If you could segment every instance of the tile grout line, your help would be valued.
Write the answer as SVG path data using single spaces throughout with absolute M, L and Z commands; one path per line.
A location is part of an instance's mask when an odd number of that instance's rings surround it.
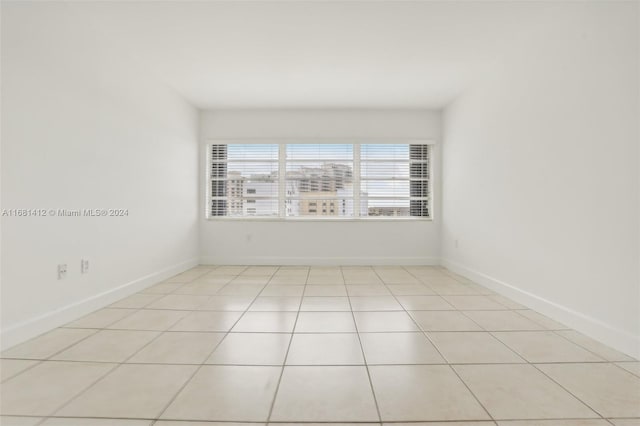
M 254 297 L 252 301 L 241 315 L 237 319 L 225 333 L 223 337 L 207 355 L 199 366 L 196 367 L 194 371 L 178 390 L 177 390 L 164 407 L 155 417 L 155 419 L 151 422 L 151 426 L 155 425 L 161 418 L 161 417 L 188 385 L 202 369 L 206 365 L 206 362 L 209 358 L 217 349 L 231 332 L 231 331 L 246 314 L 251 306 L 259 296 L 259 295 L 264 289 L 270 280 L 270 278 L 260 291 Z M 231 281 L 217 291 L 220 291 L 230 285 L 233 279 Z M 241 273 L 247 270 L 247 265 L 238 273 L 237 278 Z
M 107 362 L 102 362 L 106 364 L 114 364 L 113 368 L 109 370 L 103 375 L 82 390 L 55 410 L 49 415 L 44 417 L 42 421 L 36 424 L 39 425 L 46 421 L 47 417 L 53 416 L 65 407 L 78 398 L 87 391 L 123 365 L 136 365 L 134 364 L 127 364 L 127 361 L 130 359 L 164 334 L 162 331 L 154 330 L 159 334 L 146 344 L 141 347 L 128 357 L 122 361 L 113 363 Z M 176 320 L 171 326 L 167 327 L 170 328 L 182 320 L 183 317 Z M 92 336 L 107 329 L 102 328 L 91 335 Z M 159 297 L 145 305 L 146 306 L 162 298 L 163 297 Z M 200 275 L 192 280 L 192 281 L 206 274 L 207 273 Z M 90 362 L 92 361 L 75 361 L 81 363 Z M 144 309 L 140 308 L 136 312 Z M 188 281 L 184 284 L 190 283 Z M 190 378 L 185 384 L 189 382 Z M 220 341 L 216 347 L 219 345 Z
M 500 339 L 493 334 L 499 331 L 495 331 L 488 330 L 484 327 L 479 324 L 461 310 L 460 312 L 471 320 L 475 322 L 501 344 L 507 349 L 515 353 L 526 362 L 518 365 L 529 365 L 548 378 L 562 389 L 596 414 L 602 419 L 605 419 L 601 414 L 571 392 L 555 380 L 547 375 L 544 371 L 540 370 L 536 365 L 532 363 L 526 358 L 510 347 Z M 463 379 L 459 376 L 457 371 L 453 368 L 452 368 L 461 380 L 466 384 Z M 546 331 L 544 330 L 535 330 L 538 331 Z M 468 387 L 471 392 L 471 390 L 467 385 L 467 389 Z M 521 315 L 524 319 L 525 317 Z M 543 326 L 537 323 L 536 324 Z
M 494 423 L 498 424 L 493 416 L 468 385 L 460 376 L 456 370 L 449 364 L 447 359 L 436 345 L 430 338 L 424 330 L 405 309 L 406 314 L 410 317 L 418 329 L 422 330 L 422 332 L 425 337 L 430 343 L 442 358 L 447 363 L 447 367 L 455 374 L 458 379 L 465 387 L 473 397 L 480 406 Z M 403 267 L 404 270 L 412 276 L 414 276 L 417 280 L 417 277 Z M 396 299 L 399 304 L 400 302 Z M 402 305 L 404 309 L 404 305 L 400 304 Z
M 362 342 L 359 331 L 357 323 L 351 302 L 351 296 L 349 292 L 347 288 L 347 296 L 350 308 L 352 318 L 357 335 L 358 340 L 362 354 L 363 358 L 364 365 L 366 370 L 376 410 L 380 424 L 382 424 L 382 418 L 381 413 L 372 379 L 371 374 Z M 344 272 L 341 266 L 340 269 L 346 288 L 346 281 L 344 277 Z
M 79 340 L 69 345 L 58 351 L 53 353 L 48 357 L 41 360 L 31 360 L 38 361 L 34 365 L 29 367 L 2 381 L 3 383 L 45 362 L 67 362 L 90 363 L 97 363 L 99 362 L 87 361 L 59 360 L 52 360 L 51 358 L 63 352 L 97 334 L 101 331 L 106 330 L 105 328 L 133 315 L 143 308 L 131 308 L 131 312 L 123 317 L 108 323 L 105 327 L 99 328 L 90 328 L 87 330 L 95 330 L 94 332 Z M 105 372 L 106 373 L 81 390 L 70 399 L 54 410 L 48 415 L 43 416 L 42 420 L 35 424 L 39 425 L 46 421 L 47 417 L 54 415 L 63 408 L 101 380 L 119 367 L 118 363 L 100 362 L 107 364 L 115 364 L 114 367 Z M 161 298 L 159 297 L 142 306 L 144 307 Z M 110 308 L 112 304 L 99 309 L 101 310 Z M 85 317 L 98 311 L 94 311 L 82 317 Z M 55 328 L 57 329 L 67 328 L 63 326 Z M 139 294 L 139 292 L 133 294 Z
M 63 404 L 50 414 L 48 417 L 53 416 L 58 412 L 70 404 L 109 375 L 124 365 L 136 365 L 134 364 L 127 364 L 127 361 L 132 358 L 163 335 L 165 332 L 154 330 L 159 334 L 123 360 L 115 363 L 103 362 L 106 364 L 114 364 L 113 368 L 107 371 L 107 373 L 101 376 L 87 387 Z M 182 320 L 183 316 L 167 327 L 170 328 Z M 47 417 L 46 417 L 36 425 L 40 425 L 45 422 Z M 108 329 L 103 328 L 98 330 L 95 334 Z M 149 303 L 153 303 L 157 300 L 159 300 L 163 297 L 160 297 Z M 135 312 L 143 310 L 142 307 Z M 90 361 L 77 361 L 80 362 L 92 362 Z M 134 315 L 132 314 L 126 317 Z M 199 277 L 203 275 L 202 273 Z M 194 280 L 198 278 L 197 276 Z
M 591 410 L 601 418 L 599 419 L 606 419 L 600 412 L 596 410 L 564 386 L 551 377 L 539 368 L 538 368 L 536 364 L 582 364 L 586 362 L 576 362 L 554 363 L 535 363 L 531 362 L 523 355 L 512 349 L 504 342 L 496 336 L 494 335 L 495 331 L 493 332 L 490 331 L 489 334 L 497 340 L 501 344 L 506 348 L 514 352 L 519 356 L 526 362 L 519 365 L 529 365 L 553 382 L 570 395 L 574 397 L 578 401 Z M 599 362 L 596 364 L 606 364 L 610 362 Z
M 285 356 L 282 362 L 282 366 L 278 380 L 276 384 L 275 390 L 271 404 L 268 412 L 266 422 L 264 423 L 269 423 L 271 419 L 282 380 L 287 361 L 293 340 L 298 319 L 300 315 L 300 311 L 304 298 L 304 294 L 306 293 L 309 277 L 311 271 L 311 267 L 308 267 L 302 296 L 300 299 L 298 310 L 294 322 L 286 352 L 285 351 Z M 281 268 L 282 266 L 278 267 Z
M 188 331 L 153 330 L 148 331 L 158 332 L 158 335 L 137 350 L 123 361 L 116 363 L 105 361 L 85 361 L 63 360 L 52 360 L 51 358 L 95 335 L 101 331 L 112 330 L 141 331 L 137 329 L 119 329 L 105 328 L 144 310 L 152 310 L 144 308 L 166 296 L 180 290 L 184 286 L 191 284 L 196 280 L 216 269 L 215 267 L 209 271 L 205 271 L 197 277 L 188 282 L 178 283 L 182 285 L 168 293 L 158 294 L 159 297 L 138 308 L 122 308 L 114 307 L 111 309 L 126 309 L 131 311 L 130 313 L 109 323 L 101 328 L 63 327 L 59 328 L 97 330 L 92 333 L 54 353 L 47 358 L 40 359 L 27 358 L 23 360 L 33 361 L 35 364 L 4 379 L 3 383 L 45 362 L 66 362 L 115 364 L 115 366 L 86 387 L 64 404 L 57 409 L 51 414 L 43 417 L 37 424 L 41 424 L 49 418 L 61 418 L 63 417 L 54 415 L 80 396 L 117 369 L 122 365 L 183 365 L 199 366 L 193 374 L 177 392 L 160 414 L 154 418 L 145 420 L 149 420 L 154 424 L 159 421 L 161 416 L 183 390 L 191 381 L 197 372 L 205 365 L 206 361 L 211 355 L 231 332 L 231 331 L 250 309 L 256 301 L 261 295 L 274 277 L 275 273 L 272 274 L 266 284 L 262 285 L 261 290 L 255 295 L 247 308 L 243 311 L 213 311 L 216 312 L 243 312 L 228 330 L 222 333 L 213 331 L 201 331 L 205 334 L 208 333 L 225 334 L 222 338 L 216 345 L 202 363 L 198 364 L 170 363 L 131 363 L 127 362 L 162 336 L 168 333 L 177 332 L 186 332 Z M 499 302 L 495 302 L 503 305 L 508 309 L 502 310 L 490 310 L 482 309 L 477 311 L 496 311 L 514 312 L 524 318 L 542 327 L 542 330 L 496 330 L 492 331 L 483 327 L 478 324 L 481 329 L 474 332 L 483 333 L 487 333 L 497 340 L 510 351 L 515 351 L 494 334 L 501 331 L 510 332 L 550 332 L 561 337 L 570 343 L 598 357 L 603 361 L 558 362 L 546 362 L 534 363 L 521 356 L 525 362 L 518 363 L 450 363 L 442 354 L 438 348 L 429 337 L 426 331 L 418 325 L 416 321 L 406 309 L 399 301 L 397 295 L 392 291 L 390 291 L 391 295 L 404 310 L 395 310 L 390 312 L 405 312 L 411 319 L 420 331 L 412 332 L 423 334 L 441 356 L 446 364 L 370 364 L 373 365 L 448 365 L 465 385 L 481 406 L 483 406 L 471 390 L 454 369 L 453 366 L 460 365 L 530 365 L 570 395 L 583 404 L 599 416 L 601 420 L 611 423 L 609 419 L 606 418 L 559 383 L 539 368 L 538 365 L 571 364 L 613 364 L 621 370 L 635 377 L 637 375 L 623 368 L 616 363 L 622 363 L 626 361 L 613 361 L 600 356 L 599 354 L 559 333 L 560 331 L 573 330 L 571 329 L 549 329 L 543 324 L 517 312 L 524 309 L 513 309 Z M 307 277 L 298 306 L 294 328 L 291 333 L 277 333 L 280 334 L 291 334 L 280 376 L 274 395 L 267 422 L 271 421 L 271 416 L 284 371 L 294 335 L 295 329 L 298 319 L 308 286 L 309 277 L 311 272 L 311 267 L 307 271 Z M 355 318 L 355 314 L 351 302 L 351 298 L 364 297 L 369 296 L 352 296 L 347 293 L 351 313 L 356 328 L 356 332 L 360 345 L 377 409 L 380 422 L 382 422 L 376 397 L 369 371 L 369 364 L 366 360 L 366 357 Z M 243 270 L 236 275 L 232 279 L 217 290 L 216 293 L 221 290 L 230 286 L 234 280 L 240 279 L 242 273 L 247 270 L 248 266 L 245 266 Z M 456 311 L 463 314 L 473 322 L 478 323 L 470 317 L 463 310 L 455 309 L 446 311 Z M 188 310 L 181 309 L 190 313 L 199 312 L 210 312 L 206 310 L 192 309 Z M 381 280 L 386 289 L 391 290 L 393 285 Z M 343 268 L 338 266 L 342 275 L 345 287 L 347 287 L 345 278 Z M 205 295 L 209 301 L 218 294 Z M 402 267 L 408 274 L 417 278 L 414 274 L 407 270 L 406 267 Z M 14 417 L 42 417 L 40 416 L 18 415 Z M 418 278 L 418 282 L 430 289 L 429 285 L 424 283 Z M 184 316 L 174 322 L 169 328 L 173 326 L 184 318 Z M 282 311 L 273 310 L 271 311 L 254 311 L 257 312 L 284 312 Z M 330 334 L 325 332 L 319 333 L 303 333 L 306 334 Z M 198 294 L 183 294 L 190 296 L 202 296 Z M 382 311 L 368 310 L 363 312 L 384 312 Z M 461 282 L 452 277 L 456 281 L 463 285 L 467 285 L 467 283 Z M 372 267 L 370 267 L 378 277 L 377 271 Z M 276 421 L 271 423 L 285 423 L 287 422 Z M 230 365 L 228 364 L 209 364 L 212 365 Z M 633 359 L 626 362 L 638 362 Z M 490 297 L 481 293 L 479 296 Z M 3 358 L 6 359 L 23 359 L 21 358 Z M 330 424 L 335 422 L 319 422 Z M 442 295 L 436 292 L 437 296 L 442 297 Z M 386 422 L 387 423 L 397 423 L 396 421 Z M 277 296 L 262 296 L 265 297 L 279 297 Z M 168 310 L 179 311 L 178 309 L 170 309 Z M 112 308 L 108 306 L 100 309 Z M 361 366 L 359 363 L 353 366 Z M 333 311 L 321 311 L 324 312 L 335 312 Z M 279 267 L 275 270 L 277 271 L 282 267 Z M 476 311 L 468 309 L 465 311 Z M 485 408 L 490 417 L 493 418 Z M 229 423 L 227 422 L 221 421 L 221 423 Z M 531 310 L 533 313 L 538 311 Z

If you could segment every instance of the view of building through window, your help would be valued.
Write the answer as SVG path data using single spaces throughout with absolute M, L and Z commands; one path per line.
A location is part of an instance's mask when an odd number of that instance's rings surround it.
M 429 145 L 411 144 L 283 144 L 217 144 L 211 146 L 211 168 L 210 217 L 324 217 L 345 218 L 379 216 L 392 217 L 429 217 Z

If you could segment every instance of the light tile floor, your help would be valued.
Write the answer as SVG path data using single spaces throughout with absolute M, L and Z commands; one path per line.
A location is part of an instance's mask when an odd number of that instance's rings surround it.
M 171 426 L 299 424 L 477 426 L 640 426 L 640 363 L 515 302 L 438 267 L 335 267 L 199 266 L 0 354 L 2 426 L 30 425 L 61 426 Z

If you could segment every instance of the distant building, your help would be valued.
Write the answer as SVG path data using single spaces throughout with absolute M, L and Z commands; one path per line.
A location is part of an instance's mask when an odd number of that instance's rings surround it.
M 285 214 L 290 217 L 301 216 L 353 216 L 354 212 L 353 189 L 353 172 L 351 166 L 343 164 L 328 163 L 318 167 L 301 167 L 287 173 L 286 186 Z M 279 184 L 277 172 L 261 175 L 242 176 L 240 172 L 229 171 L 226 192 L 228 200 L 227 208 L 229 216 L 278 216 L 279 210 L 277 197 Z M 368 202 L 366 193 L 362 193 L 360 201 L 360 215 L 366 215 Z
M 409 216 L 409 207 L 404 207 L 390 206 L 386 207 L 368 207 L 368 216 Z

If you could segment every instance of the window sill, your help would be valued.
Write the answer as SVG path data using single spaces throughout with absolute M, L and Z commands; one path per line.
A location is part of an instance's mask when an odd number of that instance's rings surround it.
M 272 218 L 268 217 L 209 217 L 204 220 L 214 222 L 218 221 L 223 222 L 230 221 L 247 222 L 245 221 L 254 222 L 339 222 L 337 223 L 344 222 L 432 222 L 434 218 L 412 217 L 382 217 L 360 218 L 302 218 L 298 217 L 294 218 L 286 218 L 276 217 Z

